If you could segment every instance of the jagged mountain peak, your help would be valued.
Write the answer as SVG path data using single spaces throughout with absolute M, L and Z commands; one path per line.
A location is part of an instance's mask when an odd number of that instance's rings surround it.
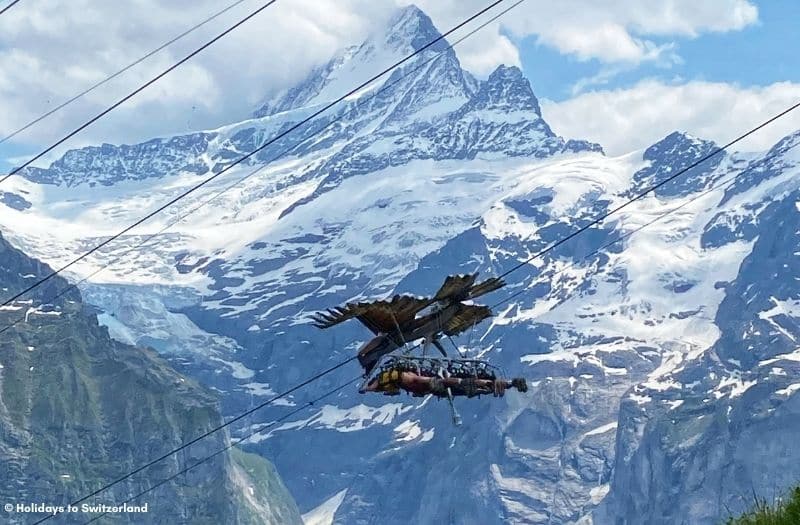
M 725 192 L 723 203 L 735 196 L 745 192 L 760 183 L 767 178 L 778 176 L 790 165 L 797 165 L 799 161 L 796 154 L 788 153 L 800 144 L 800 131 L 796 131 L 780 139 L 768 152 L 764 157 L 753 162 L 750 167 L 743 172 Z
M 498 79 L 503 79 L 515 81 L 518 80 L 526 80 L 521 70 L 516 66 L 510 66 L 503 64 L 501 64 L 490 74 L 489 79 L 490 82 L 495 81 Z
M 254 117 L 258 118 L 312 104 L 333 100 L 345 93 L 355 85 L 362 83 L 385 68 L 427 45 L 442 35 L 429 17 L 415 5 L 410 5 L 396 11 L 385 24 L 376 29 L 360 44 L 351 46 L 341 50 L 329 62 L 315 68 L 297 85 L 279 93 L 254 112 Z M 423 54 L 429 51 L 438 53 L 447 50 L 447 42 L 443 38 L 426 49 Z
M 712 141 L 703 139 L 682 131 L 676 130 L 669 134 L 659 141 L 648 147 L 643 156 L 645 160 L 651 160 L 657 157 L 663 156 L 665 153 L 688 150 L 703 151 L 716 149 L 717 145 Z
M 660 197 L 673 197 L 686 195 L 700 188 L 706 187 L 714 178 L 715 171 L 726 156 L 725 152 L 720 153 L 697 165 L 701 159 L 705 159 L 719 147 L 712 141 L 699 138 L 680 131 L 675 131 L 647 148 L 643 154 L 643 160 L 648 161 L 649 165 L 634 174 L 635 185 L 631 188 L 631 192 L 641 191 L 644 187 L 659 183 L 685 169 L 690 171 L 681 177 L 658 188 L 654 193 Z
M 528 80 L 517 66 L 500 65 L 481 85 L 479 92 L 476 94 L 475 109 L 490 109 L 534 111 L 541 118 L 541 110 L 537 99 Z
M 385 42 L 396 49 L 410 51 L 406 48 L 410 46 L 415 52 L 442 35 L 435 26 L 429 16 L 415 5 L 412 4 L 398 10 L 389 20 L 388 24 L 376 34 L 384 35 Z M 431 46 L 438 51 L 447 46 L 443 39 Z

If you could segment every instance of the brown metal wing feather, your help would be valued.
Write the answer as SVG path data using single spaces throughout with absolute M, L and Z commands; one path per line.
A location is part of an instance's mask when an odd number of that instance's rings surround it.
M 314 326 L 325 329 L 350 319 L 356 318 L 376 334 L 394 332 L 398 326 L 402 326 L 414 318 L 419 311 L 431 304 L 432 299 L 396 295 L 389 301 L 383 300 L 371 302 L 349 303 L 342 307 L 338 307 L 314 314 L 312 318 Z
M 474 286 L 468 291 L 467 299 L 472 299 L 496 290 L 505 286 L 505 282 L 501 278 L 492 277 Z
M 456 335 L 470 328 L 481 321 L 492 316 L 492 312 L 490 308 L 486 306 L 468 305 L 462 305 L 458 312 L 447 320 L 442 331 L 445 335 L 452 336 Z
M 362 313 L 365 308 L 371 303 L 349 303 L 345 305 L 329 309 L 323 312 L 318 312 L 312 315 L 313 325 L 319 328 L 328 328 L 347 320 L 355 318 Z
M 390 304 L 398 322 L 402 326 L 413 320 L 419 312 L 434 303 L 436 299 L 424 297 L 417 297 L 404 295 L 402 296 L 394 296 Z
M 460 301 L 465 299 L 476 279 L 478 274 L 451 275 L 447 277 L 443 284 L 437 292 L 434 298 L 438 301 L 448 300 L 455 301 Z

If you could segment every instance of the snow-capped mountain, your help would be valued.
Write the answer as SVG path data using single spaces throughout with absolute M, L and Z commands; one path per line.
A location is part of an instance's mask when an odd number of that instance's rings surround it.
M 797 372 L 791 365 L 797 328 L 796 225 L 793 221 L 800 178 L 793 134 L 763 155 L 722 154 L 508 277 L 509 286 L 486 299 L 498 315 L 455 342 L 471 355 L 483 356 L 532 382 L 529 394 L 458 402 L 465 424 L 454 428 L 445 405 L 403 397 L 358 396 L 354 387 L 250 441 L 249 447 L 274 462 L 307 519 L 365 524 L 378 515 L 390 523 L 618 523 L 635 523 L 641 517 L 713 524 L 725 506 L 740 508 L 730 493 L 742 486 L 697 477 L 690 462 L 711 452 L 730 469 L 757 461 L 724 447 L 705 417 L 740 437 L 743 423 L 751 433 L 792 413 Z M 115 338 L 153 346 L 183 372 L 218 390 L 224 409 L 231 415 L 352 355 L 369 333 L 354 323 L 323 332 L 310 327 L 307 314 L 354 299 L 399 292 L 432 293 L 447 273 L 473 271 L 497 275 L 715 149 L 714 143 L 676 132 L 643 151 L 609 159 L 598 145 L 557 136 L 547 124 L 528 80 L 518 68 L 501 66 L 483 81 L 462 70 L 455 52 L 442 43 L 330 112 L 278 141 L 73 269 L 79 278 L 114 260 L 112 267 L 92 277 L 83 291 Z M 363 44 L 345 49 L 295 87 L 268 100 L 248 120 L 216 129 L 129 145 L 73 150 L 47 168 L 32 168 L 7 182 L 0 205 L 0 222 L 5 236 L 56 267 L 222 168 L 439 34 L 425 13 L 410 6 Z M 740 475 L 761 490 L 775 468 L 790 476 L 786 432 L 764 435 L 763 477 Z M 323 378 L 285 401 L 297 405 L 359 374 L 355 364 Z M 286 408 L 277 405 L 254 417 L 247 426 L 279 417 Z M 782 392 L 754 398 L 753 379 Z M 655 504 L 657 494 L 667 494 L 679 503 L 667 509 Z M 175 221 L 179 222 L 139 249 L 135 244 Z M 673 444 L 662 437 L 670 425 L 681 427 Z M 696 513 L 701 496 L 722 502 Z M 670 209 L 676 213 L 635 231 Z
M 385 27 L 360 45 L 350 47 L 340 52 L 327 63 L 312 70 L 305 80 L 296 86 L 280 93 L 267 102 L 253 114 L 257 118 L 304 107 L 324 104 L 336 99 L 412 53 L 421 50 L 429 43 L 437 39 L 441 35 L 425 14 L 412 6 L 396 12 Z M 429 56 L 445 53 L 444 58 L 436 63 L 442 73 L 431 78 L 437 85 L 435 89 L 418 92 L 410 95 L 423 95 L 416 101 L 441 102 L 454 106 L 464 103 L 477 88 L 477 81 L 467 72 L 460 68 L 454 53 L 448 49 L 447 43 L 441 40 L 427 48 L 432 52 Z M 423 103 L 416 106 L 420 108 L 427 104 Z M 402 70 L 394 75 L 404 74 Z

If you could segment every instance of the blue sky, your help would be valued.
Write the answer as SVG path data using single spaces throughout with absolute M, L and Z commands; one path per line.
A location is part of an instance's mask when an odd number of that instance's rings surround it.
M 532 83 L 537 96 L 555 101 L 562 101 L 574 96 L 573 88 L 582 80 L 611 71 L 606 83 L 591 86 L 584 89 L 612 89 L 629 87 L 644 78 L 655 78 L 672 83 L 698 80 L 733 83 L 743 87 L 761 86 L 784 81 L 800 82 L 800 55 L 796 52 L 800 41 L 799 25 L 800 17 L 800 2 L 793 0 L 754 1 L 759 10 L 759 22 L 737 31 L 703 33 L 695 38 L 647 37 L 659 44 L 674 43 L 674 51 L 680 58 L 679 63 L 649 62 L 633 65 L 607 64 L 596 58 L 584 61 L 563 54 L 551 47 L 537 43 L 537 35 L 514 40 L 520 52 L 520 58 L 524 71 Z

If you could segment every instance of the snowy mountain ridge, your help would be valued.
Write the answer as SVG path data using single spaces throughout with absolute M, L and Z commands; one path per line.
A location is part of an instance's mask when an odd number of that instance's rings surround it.
M 798 324 L 797 238 L 798 132 L 760 156 L 725 152 L 508 277 L 509 286 L 486 299 L 491 305 L 524 290 L 457 343 L 472 356 L 482 355 L 532 383 L 528 395 L 459 403 L 466 425 L 454 429 L 444 406 L 428 400 L 359 396 L 353 389 L 250 440 L 250 448 L 273 461 L 307 517 L 358 523 L 380 514 L 391 522 L 542 523 L 714 523 L 725 507 L 741 508 L 736 492 L 750 479 L 758 489 L 796 453 L 785 448 L 791 430 L 764 434 L 765 448 L 784 455 L 731 453 L 713 436 L 763 430 L 774 413 L 789 422 L 798 402 L 795 395 Z M 269 148 L 73 269 L 81 278 L 123 254 L 122 260 L 93 278 L 83 290 L 113 334 L 154 347 L 181 371 L 216 389 L 230 415 L 351 355 L 368 334 L 356 324 L 321 332 L 308 326 L 307 314 L 351 300 L 403 292 L 429 294 L 449 272 L 500 273 L 715 149 L 714 143 L 676 132 L 643 151 L 610 159 L 597 145 L 558 137 L 544 120 L 530 84 L 518 68 L 502 66 L 480 82 L 460 67 L 455 53 L 441 45 L 380 84 Z M 438 32 L 421 10 L 411 7 L 398 13 L 385 31 L 343 52 L 295 87 L 265 103 L 250 120 L 211 130 L 129 146 L 103 146 L 72 151 L 46 169 L 31 169 L 4 188 L 13 199 L 0 201 L 0 223 L 7 238 L 56 267 L 128 224 L 352 87 L 349 75 L 367 77 Z M 355 369 L 327 376 L 286 401 L 296 405 L 354 376 Z M 727 482 L 704 479 L 694 465 L 708 455 L 735 472 L 708 467 Z M 200 205 L 200 210 L 141 248 L 134 244 Z M 280 405 L 247 422 L 245 428 L 282 415 Z M 207 200 L 259 166 L 261 170 L 206 204 Z M 670 209 L 678 211 L 640 231 L 634 231 Z M 736 475 L 759 464 L 764 475 Z M 462 481 L 458 491 L 444 471 Z M 270 160 L 292 146 L 291 156 Z M 603 246 L 635 230 L 621 242 Z
M 583 141 L 566 141 L 555 136 L 541 117 L 539 106 L 528 82 L 517 68 L 501 66 L 484 82 L 478 81 L 461 68 L 453 50 L 442 40 L 352 98 L 333 113 L 320 118 L 261 150 L 247 165 L 264 164 L 290 151 L 293 156 L 305 156 L 339 146 L 340 154 L 298 176 L 298 182 L 318 178 L 325 172 L 352 171 L 357 163 L 379 161 L 388 166 L 424 158 L 443 159 L 473 157 L 480 153 L 496 152 L 511 156 L 527 155 L 546 156 L 559 152 L 600 151 L 600 146 Z M 413 6 L 401 10 L 384 33 L 389 38 L 370 38 L 360 46 L 346 50 L 327 65 L 314 70 L 304 82 L 254 113 L 257 118 L 212 130 L 153 140 L 135 145 L 89 147 L 70 151 L 47 168 L 27 168 L 20 173 L 32 182 L 72 186 L 100 184 L 110 186 L 122 181 L 164 177 L 172 174 L 211 175 L 258 147 L 373 75 L 421 47 L 420 43 L 441 36 L 426 15 Z M 389 151 L 400 153 L 399 157 L 385 154 Z M 332 184 L 329 177 L 322 186 Z M 420 138 L 409 141 L 413 134 Z

